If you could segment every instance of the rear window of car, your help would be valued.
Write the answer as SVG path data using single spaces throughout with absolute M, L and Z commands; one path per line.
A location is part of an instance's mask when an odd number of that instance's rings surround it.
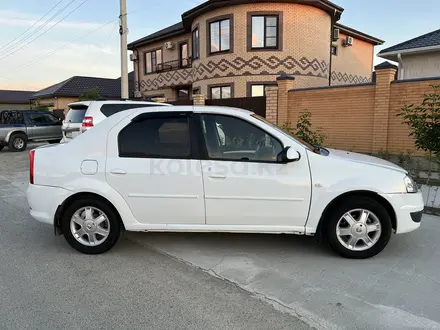
M 139 108 L 156 106 L 156 105 L 144 104 L 135 104 L 131 103 L 133 104 L 104 104 L 101 108 L 101 112 L 107 117 L 109 117 L 119 112 L 131 109 Z M 159 105 L 158 105 L 157 106 L 161 106 Z
M 83 120 L 88 107 L 87 105 L 72 105 L 65 119 L 66 122 L 73 123 L 82 123 Z
M 0 111 L 0 124 L 7 124 L 5 125 L 12 124 L 24 124 L 24 119 L 23 112 L 21 111 L 17 111 L 11 110 L 13 111 Z

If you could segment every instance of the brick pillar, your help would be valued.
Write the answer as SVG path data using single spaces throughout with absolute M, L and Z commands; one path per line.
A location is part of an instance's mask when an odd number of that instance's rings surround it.
M 395 77 L 398 67 L 388 62 L 383 62 L 375 67 L 376 75 L 375 95 L 374 112 L 373 141 L 372 151 L 375 153 L 383 151 L 387 151 L 388 133 L 388 126 L 390 106 L 391 82 L 395 80 Z
M 282 125 L 288 122 L 288 96 L 289 91 L 293 89 L 295 77 L 286 74 L 282 74 L 277 78 L 278 90 L 277 118 L 277 124 L 281 126 Z
M 266 119 L 270 122 L 274 124 L 277 124 L 278 110 L 278 87 L 270 87 L 266 89 Z
M 193 97 L 193 105 L 196 106 L 205 106 L 205 96 L 201 94 L 194 94 Z

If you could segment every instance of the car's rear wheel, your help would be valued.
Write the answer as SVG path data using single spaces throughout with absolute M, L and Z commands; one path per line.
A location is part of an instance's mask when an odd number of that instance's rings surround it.
M 339 202 L 335 207 L 330 210 L 328 218 L 326 220 L 325 232 L 328 242 L 334 251 L 347 258 L 362 259 L 368 258 L 374 256 L 382 251 L 388 243 L 390 239 L 392 231 L 392 224 L 390 216 L 384 206 L 374 199 L 365 196 L 358 196 L 356 197 L 348 197 Z
M 98 199 L 81 199 L 73 202 L 63 213 L 60 223 L 61 229 L 67 241 L 72 247 L 80 252 L 87 254 L 98 254 L 106 252 L 114 246 L 120 237 L 122 225 L 119 216 L 113 208 L 108 203 Z
M 0 145 L 0 151 L 4 149 L 4 146 L 2 145 Z
M 16 133 L 12 135 L 9 140 L 8 148 L 12 151 L 20 152 L 25 150 L 27 146 L 27 136 L 23 133 Z
M 59 144 L 61 141 L 61 139 L 57 139 L 55 140 L 49 140 L 48 143 L 51 144 Z

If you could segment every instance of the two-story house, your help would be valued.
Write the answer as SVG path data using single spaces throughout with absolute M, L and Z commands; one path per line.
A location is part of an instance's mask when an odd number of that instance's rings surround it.
M 212 99 L 225 98 L 263 96 L 267 86 L 274 85 L 279 74 L 286 73 L 296 77 L 295 87 L 301 88 L 370 82 L 373 69 L 374 46 L 382 44 L 381 40 L 338 23 L 343 12 L 342 8 L 327 0 L 210 0 L 184 13 L 180 22 L 129 44 L 128 48 L 133 51 L 131 58 L 134 63 L 136 96 L 146 98 L 163 97 L 169 100 L 189 98 L 195 93 L 200 93 Z

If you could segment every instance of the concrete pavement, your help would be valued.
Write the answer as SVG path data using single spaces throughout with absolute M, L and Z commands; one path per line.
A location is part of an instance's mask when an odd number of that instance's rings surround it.
M 440 241 L 440 219 L 433 216 L 424 216 L 421 229 L 406 235 L 394 235 L 386 249 L 374 258 L 366 260 L 351 260 L 343 259 L 331 252 L 327 247 L 318 245 L 313 238 L 283 235 L 202 234 L 128 233 L 127 238 L 198 267 L 215 276 L 229 281 L 272 302 L 282 310 L 287 311 L 319 329 L 440 329 Z

